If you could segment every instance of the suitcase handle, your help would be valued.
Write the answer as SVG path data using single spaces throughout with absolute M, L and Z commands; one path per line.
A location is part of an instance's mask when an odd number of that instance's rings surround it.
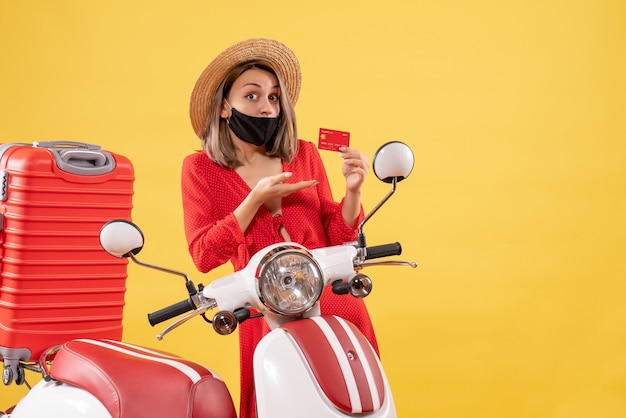
M 102 148 L 98 145 L 90 144 L 82 142 L 57 140 L 52 140 L 50 141 L 39 141 L 33 142 L 32 146 L 36 148 L 80 148 L 92 150 L 99 150 Z
M 47 148 L 53 153 L 58 167 L 65 172 L 86 176 L 95 175 L 100 175 L 112 172 L 115 168 L 115 161 L 112 155 L 108 152 L 102 151 L 100 146 L 86 143 L 70 141 L 43 141 L 33 143 L 33 147 L 38 148 Z

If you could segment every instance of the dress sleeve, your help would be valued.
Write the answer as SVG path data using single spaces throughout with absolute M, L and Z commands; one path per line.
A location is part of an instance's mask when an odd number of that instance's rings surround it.
M 199 153 L 188 156 L 183 160 L 181 180 L 181 186 L 185 233 L 190 254 L 198 270 L 205 273 L 225 263 L 245 247 L 245 238 L 231 210 L 223 216 L 217 206 L 218 198 L 223 198 L 224 192 L 219 190 L 219 185 L 224 183 L 222 179 L 216 178 L 217 173 L 209 170 L 208 159 Z
M 356 240 L 358 231 L 358 225 L 364 217 L 363 209 L 361 204 L 360 212 L 355 225 L 348 225 L 343 218 L 342 211 L 344 198 L 339 203 L 334 200 L 328 178 L 321 158 L 318 151 L 313 144 L 309 142 L 305 142 L 308 156 L 315 180 L 316 178 L 319 182 L 317 188 L 319 197 L 321 204 L 321 212 L 322 220 L 330 245 L 339 245 Z

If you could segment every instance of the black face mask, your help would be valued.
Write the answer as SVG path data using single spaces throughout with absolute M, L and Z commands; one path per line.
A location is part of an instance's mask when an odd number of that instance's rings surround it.
M 271 118 L 269 117 L 255 117 L 246 115 L 231 107 L 231 116 L 227 121 L 230 128 L 237 137 L 244 141 L 257 146 L 261 146 L 266 145 L 268 150 L 272 148 L 277 135 L 280 117 Z

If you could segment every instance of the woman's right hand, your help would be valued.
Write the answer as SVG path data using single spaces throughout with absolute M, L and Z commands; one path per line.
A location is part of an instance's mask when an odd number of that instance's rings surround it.
M 237 220 L 242 231 L 246 230 L 261 205 L 266 205 L 271 213 L 275 213 L 281 209 L 281 198 L 300 190 L 317 185 L 320 182 L 316 180 L 309 180 L 292 183 L 286 183 L 284 182 L 292 176 L 292 172 L 284 172 L 280 174 L 261 178 L 242 202 L 233 212 Z
M 258 202 L 259 206 L 270 200 L 278 198 L 282 198 L 290 194 L 308 187 L 316 186 L 319 182 L 316 180 L 309 180 L 292 183 L 286 183 L 284 182 L 292 176 L 292 172 L 284 172 L 277 175 L 265 177 L 259 180 L 255 187 L 251 190 L 250 195 L 253 195 L 253 201 Z

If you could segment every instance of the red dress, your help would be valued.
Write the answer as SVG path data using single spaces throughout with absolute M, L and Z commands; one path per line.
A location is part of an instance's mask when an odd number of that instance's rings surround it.
M 272 216 L 265 206 L 261 206 L 246 231 L 242 232 L 232 213 L 249 193 L 251 189 L 234 170 L 216 165 L 202 150 L 188 156 L 183 160 L 182 175 L 182 190 L 185 231 L 190 253 L 197 268 L 204 273 L 230 261 L 236 271 L 242 269 L 257 251 L 269 245 L 285 240 L 279 230 L 283 226 L 293 241 L 311 249 L 341 244 L 355 240 L 357 231 L 345 223 L 342 214 L 342 204 L 334 201 L 323 164 L 315 145 L 309 142 L 299 141 L 299 150 L 292 163 L 283 163 L 283 171 L 291 171 L 294 175 L 287 181 L 292 182 L 315 179 L 319 181 L 319 185 L 304 189 L 283 198 L 281 205 L 282 215 Z M 269 330 L 263 319 L 253 319 L 243 322 L 239 328 L 241 389 L 240 418 L 255 417 L 255 406 L 252 361 L 255 346 Z M 362 300 L 347 296 L 335 296 L 327 287 L 321 300 L 321 313 L 340 316 L 354 323 L 368 339 L 378 353 L 377 342 L 367 310 Z M 359 222 L 364 215 L 361 211 Z

